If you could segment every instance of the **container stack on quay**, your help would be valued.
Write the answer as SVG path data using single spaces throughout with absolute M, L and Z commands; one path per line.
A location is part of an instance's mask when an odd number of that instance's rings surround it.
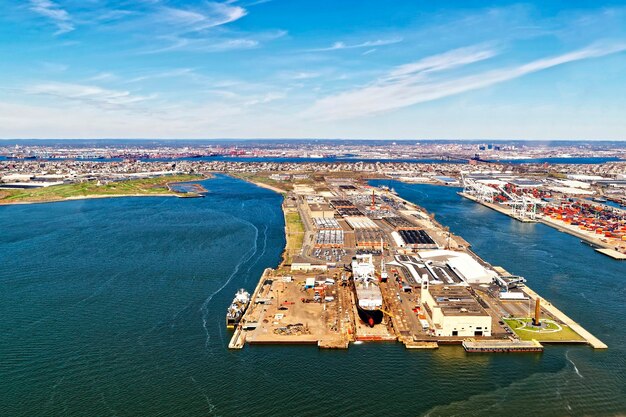
M 576 179 L 561 180 L 545 179 L 541 180 L 517 179 L 510 176 L 492 175 L 465 175 L 463 179 L 464 190 L 460 194 L 465 197 L 524 222 L 540 222 L 578 237 L 583 241 L 597 248 L 599 252 L 617 259 L 626 259 L 626 209 L 602 204 L 608 200 L 602 197 L 590 197 L 598 193 L 607 193 L 611 191 L 602 186 L 607 181 L 601 177 L 585 176 L 575 176 Z

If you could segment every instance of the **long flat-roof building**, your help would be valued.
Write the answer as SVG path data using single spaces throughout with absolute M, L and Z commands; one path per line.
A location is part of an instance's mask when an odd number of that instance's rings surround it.
M 491 336 L 492 318 L 472 296 L 468 287 L 464 286 L 447 286 L 441 285 L 429 286 L 427 281 L 422 284 L 421 297 L 421 303 L 433 322 L 435 335 L 442 337 L 462 337 Z
M 335 211 L 327 204 L 322 204 L 314 203 L 312 204 L 307 204 L 306 207 L 308 208 L 309 214 L 311 218 L 334 218 Z

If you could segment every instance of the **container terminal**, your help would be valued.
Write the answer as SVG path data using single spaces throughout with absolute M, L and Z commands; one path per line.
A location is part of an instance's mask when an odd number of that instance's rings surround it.
M 592 188 L 592 184 L 599 183 L 600 179 L 594 182 L 574 180 L 562 180 L 558 183 L 545 179 L 522 178 L 506 175 L 469 174 L 462 176 L 463 191 L 458 194 L 464 197 L 523 222 L 535 222 L 542 223 L 577 237 L 603 254 L 618 260 L 626 260 L 626 209 L 606 204 L 608 199 L 601 197 L 592 197 L 595 192 Z
M 411 349 L 435 348 L 447 344 L 461 345 L 470 353 L 521 352 L 541 352 L 548 343 L 587 344 L 596 349 L 604 349 L 608 347 L 526 285 L 526 279 L 486 262 L 476 255 L 465 240 L 451 233 L 423 209 L 399 197 L 392 189 L 372 187 L 356 176 L 327 173 L 316 175 L 306 181 L 295 181 L 287 187 L 271 186 L 274 190 L 284 194 L 283 208 L 287 242 L 281 265 L 275 269 L 266 269 L 250 296 L 250 303 L 234 331 L 229 347 L 237 350 L 248 344 L 310 344 L 325 348 L 347 349 L 352 342 L 399 342 Z

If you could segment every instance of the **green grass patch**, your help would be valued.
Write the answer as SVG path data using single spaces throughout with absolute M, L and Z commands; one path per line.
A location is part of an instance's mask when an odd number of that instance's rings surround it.
M 286 257 L 286 263 L 291 264 L 294 255 L 300 253 L 304 239 L 304 225 L 300 216 L 297 211 L 285 213 L 285 221 L 287 230 Z
M 77 198 L 91 196 L 124 195 L 143 195 L 166 194 L 176 194 L 167 188 L 168 183 L 198 180 L 201 177 L 194 175 L 178 175 L 174 176 L 163 176 L 154 178 L 120 181 L 99 185 L 97 181 L 92 181 L 31 189 L 1 190 L 0 195 L 0 203 L 29 202 L 42 202 L 63 200 L 69 198 Z
M 528 318 L 514 318 L 510 319 L 504 319 L 504 321 L 518 336 L 521 340 L 530 340 L 534 339 L 540 342 L 561 341 L 583 341 L 584 339 L 568 326 L 564 324 L 557 323 L 551 320 L 540 320 L 544 325 L 540 328 L 534 328 L 532 325 L 532 319 Z

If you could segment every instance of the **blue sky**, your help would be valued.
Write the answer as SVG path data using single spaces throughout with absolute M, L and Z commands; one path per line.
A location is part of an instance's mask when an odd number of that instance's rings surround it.
M 519 3 L 464 1 L 301 1 L 297 0 L 199 1 L 131 0 L 6 0 L 0 6 L 0 138 L 416 138 L 626 139 L 626 4 L 592 1 Z

